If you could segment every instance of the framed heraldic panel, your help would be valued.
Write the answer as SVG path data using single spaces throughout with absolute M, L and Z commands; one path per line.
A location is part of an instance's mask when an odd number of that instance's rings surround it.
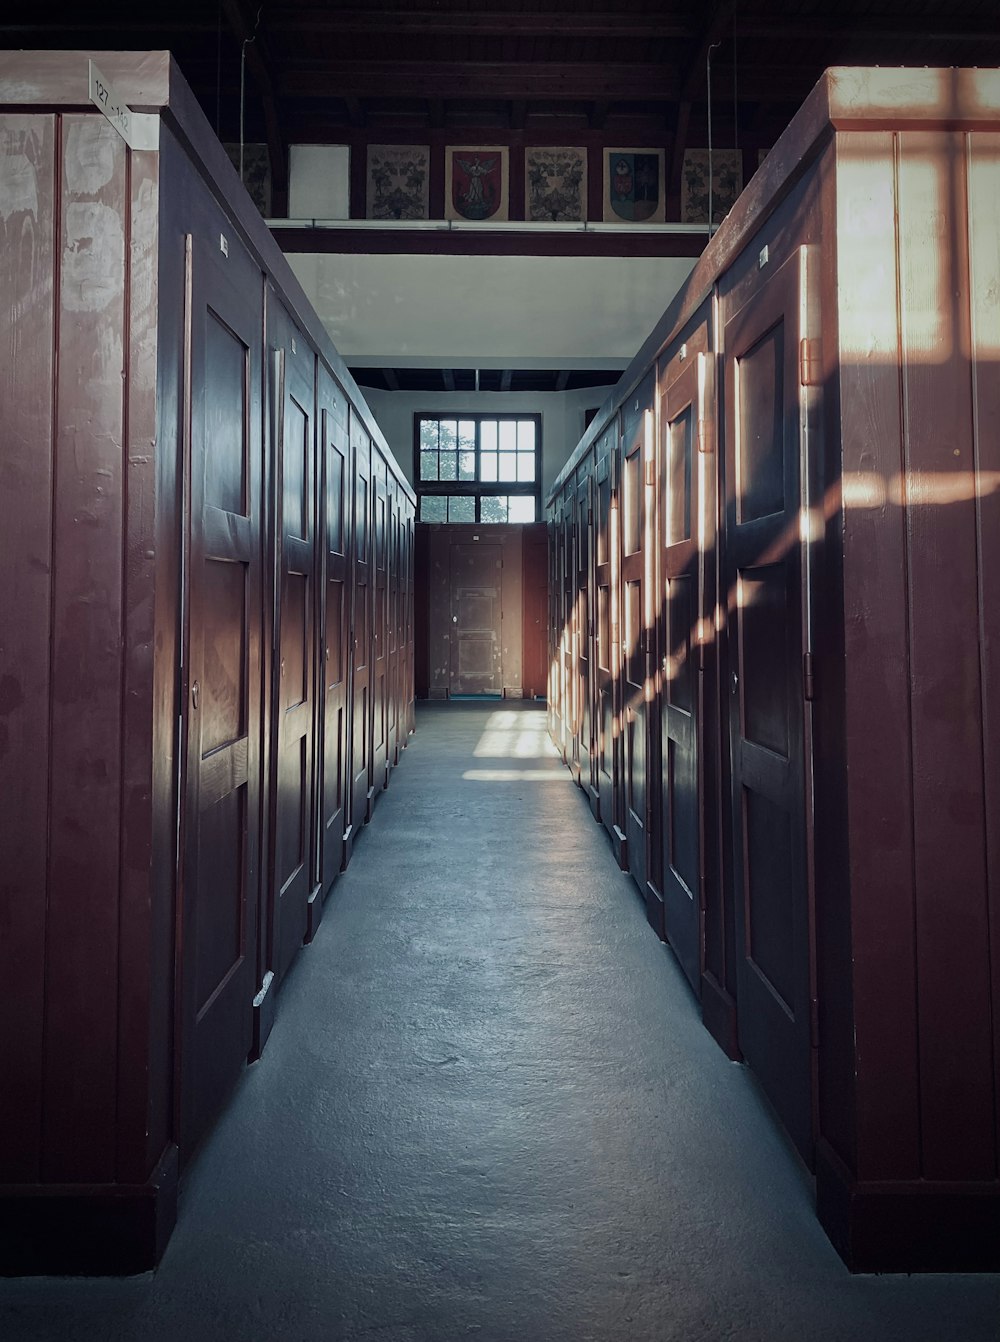
M 366 218 L 381 220 L 416 220 L 429 218 L 429 174 L 430 148 L 424 145 L 369 145 L 367 161 Z
M 709 223 L 710 197 L 712 222 L 716 224 L 721 223 L 732 207 L 743 188 L 742 153 L 733 149 L 713 150 L 711 157 L 711 175 L 709 171 L 709 151 L 705 149 L 686 149 L 684 156 L 681 186 L 681 221 L 687 223 Z
M 497 146 L 478 147 L 448 146 L 445 151 L 445 219 L 483 221 L 507 221 L 509 208 L 509 151 L 507 147 Z
M 655 148 L 610 148 L 605 150 L 604 220 L 608 222 L 639 223 L 660 223 L 665 221 L 664 150 Z
M 525 218 L 534 221 L 559 222 L 581 221 L 586 219 L 587 191 L 587 150 L 582 147 L 527 147 L 525 151 Z

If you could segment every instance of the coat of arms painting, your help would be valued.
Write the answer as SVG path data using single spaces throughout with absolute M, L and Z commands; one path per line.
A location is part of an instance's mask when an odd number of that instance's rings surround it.
M 582 147 L 526 147 L 525 152 L 525 219 L 534 221 L 565 222 L 586 220 L 587 214 L 587 150 Z
M 445 218 L 478 221 L 505 221 L 508 217 L 508 148 L 499 146 L 475 148 L 449 146 L 446 150 L 445 177 Z
M 430 147 L 421 145 L 370 145 L 368 149 L 367 171 L 367 218 L 383 220 L 416 220 L 429 218 L 429 177 Z
M 664 169 L 664 150 L 651 148 L 624 148 L 605 150 L 605 188 L 604 219 L 610 222 L 650 223 L 664 222 L 665 216 Z

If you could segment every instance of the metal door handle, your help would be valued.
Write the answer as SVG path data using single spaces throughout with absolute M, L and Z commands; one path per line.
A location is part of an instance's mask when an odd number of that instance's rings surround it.
M 738 676 L 735 671 L 731 673 L 732 679 L 732 692 L 736 693 L 738 685 Z
M 200 688 L 199 684 L 196 680 L 192 685 L 191 693 L 192 699 L 192 704 L 195 710 L 198 710 L 200 699 Z

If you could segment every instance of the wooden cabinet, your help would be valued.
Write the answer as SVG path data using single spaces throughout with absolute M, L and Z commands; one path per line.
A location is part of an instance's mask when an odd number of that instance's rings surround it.
M 98 53 L 100 68 L 130 106 L 143 148 L 131 148 L 99 110 L 79 111 L 89 72 L 87 54 L 1 52 L 0 87 L 18 89 L 17 111 L 0 106 L 1 177 L 16 186 L 0 212 L 0 332 L 11 357 L 0 365 L 0 418 L 4 425 L 0 705 L 0 787 L 6 803 L 0 857 L 4 928 L 0 949 L 6 1011 L 20 1026 L 0 1033 L 0 1254 L 3 1271 L 139 1271 L 156 1263 L 174 1222 L 178 1168 L 205 1133 L 245 1062 L 265 1045 L 281 978 L 320 920 L 323 900 L 386 778 L 412 724 L 412 689 L 391 660 L 412 646 L 413 494 L 346 370 L 167 53 Z
M 1000 206 L 1000 72 L 829 70 L 774 148 L 555 483 L 549 502 L 551 548 L 560 553 L 566 488 L 592 491 L 595 579 L 587 601 L 597 652 L 582 692 L 595 716 L 599 809 L 646 900 L 651 922 L 673 946 L 717 1040 L 752 1067 L 799 1152 L 816 1173 L 818 1214 L 840 1253 L 857 1270 L 1000 1267 L 1000 1046 L 990 1024 L 1000 1010 L 1000 858 L 997 841 L 996 537 L 1000 532 L 996 437 L 1000 357 L 998 210 Z M 650 405 L 649 379 L 656 378 L 654 495 L 643 494 L 635 411 Z M 556 676 L 551 716 L 558 744 L 575 709 Z M 551 638 L 554 663 L 572 626 L 556 609 Z

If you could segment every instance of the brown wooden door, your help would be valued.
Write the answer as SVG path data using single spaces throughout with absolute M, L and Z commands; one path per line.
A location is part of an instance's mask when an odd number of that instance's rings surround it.
M 403 581 L 401 559 L 401 522 L 400 493 L 396 482 L 390 479 L 389 492 L 388 656 L 387 727 L 388 736 L 387 757 L 389 770 L 397 764 L 402 746 L 401 731 L 402 716 L 401 711 L 402 690 L 401 675 L 402 646 L 404 637 L 403 618 Z
M 591 544 L 592 510 L 591 498 L 592 476 L 588 465 L 578 476 L 576 491 L 576 689 L 578 718 L 577 749 L 579 765 L 578 780 L 589 797 L 594 789 L 591 690 L 592 634 L 590 610 L 592 548 Z
M 314 891 L 315 804 L 314 789 L 315 646 L 316 509 L 315 360 L 313 351 L 277 301 L 269 309 L 268 335 L 272 369 L 273 526 L 276 548 L 275 564 L 271 730 L 271 825 L 269 901 L 270 947 L 269 966 L 280 981 L 306 936 L 309 900 Z
M 801 391 L 799 382 L 800 314 L 804 299 L 804 249 L 794 254 L 726 326 L 726 504 L 724 573 L 730 613 L 728 631 L 729 707 L 740 1045 L 800 1151 L 809 1159 L 812 1143 L 810 908 L 806 852 L 803 654 L 800 438 Z
M 323 686 L 319 746 L 322 763 L 319 791 L 321 802 L 320 839 L 320 883 L 326 890 L 343 866 L 347 825 L 347 798 L 349 783 L 348 751 L 349 733 L 347 687 L 348 682 L 350 611 L 348 556 L 351 542 L 351 462 L 347 401 L 328 375 L 321 369 L 318 396 L 322 452 L 321 463 L 322 476 L 320 520 L 325 567 L 321 608 L 320 670 Z
M 353 517 L 352 534 L 353 550 L 352 649 L 351 811 L 349 831 L 350 843 L 367 818 L 371 789 L 371 705 L 372 547 L 371 442 L 353 409 L 351 415 L 351 437 L 354 462 Z
M 694 989 L 700 992 L 701 962 L 701 826 L 699 748 L 702 712 L 699 628 L 703 589 L 700 566 L 706 561 L 698 543 L 700 509 L 698 455 L 700 426 L 707 422 L 704 401 L 707 355 L 698 355 L 671 384 L 661 397 L 660 539 L 662 616 L 660 627 L 660 831 L 663 930 Z
M 576 685 L 577 674 L 576 623 L 575 491 L 570 481 L 564 490 L 561 507 L 563 540 L 560 551 L 561 561 L 561 604 L 563 635 L 562 642 L 561 690 L 563 709 L 561 717 L 561 741 L 563 757 L 575 778 L 579 778 Z
M 621 657 L 622 679 L 621 722 L 623 741 L 623 827 L 627 850 L 627 866 L 645 896 L 647 866 L 648 715 L 645 688 L 648 674 L 649 626 L 647 568 L 651 560 L 649 528 L 653 461 L 653 401 L 655 381 L 651 376 L 631 395 L 623 418 L 622 469 L 620 490 L 621 544 Z
M 617 783 L 616 753 L 617 741 L 616 700 L 616 662 L 618 653 L 617 604 L 615 589 L 617 562 L 612 558 L 617 547 L 617 507 L 613 492 L 613 461 L 617 430 L 612 428 L 599 445 L 596 475 L 595 639 L 595 706 L 597 715 L 595 729 L 598 802 L 597 814 L 610 833 L 615 823 L 615 795 Z
M 388 743 L 389 638 L 388 569 L 390 517 L 386 464 L 377 456 L 374 463 L 374 566 L 372 668 L 372 803 L 376 793 L 384 789 L 387 777 Z
M 450 546 L 451 671 L 449 692 L 454 695 L 483 694 L 500 694 L 502 690 L 502 615 L 501 606 L 502 552 L 499 544 L 459 543 Z
M 189 525 L 185 540 L 186 666 L 181 669 L 187 700 L 181 936 L 181 1071 L 179 1129 L 182 1148 L 189 1151 L 210 1122 L 242 1068 L 252 1043 L 252 1002 L 255 994 L 259 868 L 261 685 L 261 445 L 260 440 L 262 275 L 232 234 L 228 239 L 228 256 L 220 251 L 215 215 L 189 242 L 190 290 L 190 361 L 185 372 L 190 399 L 190 433 L 186 457 Z

